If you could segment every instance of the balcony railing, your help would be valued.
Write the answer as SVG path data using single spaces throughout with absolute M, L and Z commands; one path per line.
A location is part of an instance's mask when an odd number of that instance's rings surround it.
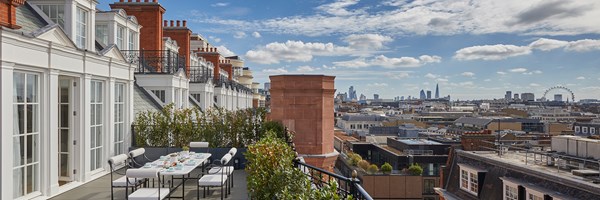
M 190 66 L 190 82 L 193 83 L 207 83 L 207 82 L 212 80 L 213 78 L 213 70 L 209 68 L 200 66 Z
M 182 56 L 175 52 L 168 50 L 121 50 L 122 54 L 124 55 L 128 62 L 137 65 L 135 73 L 142 74 L 174 74 L 181 68 L 185 70 L 185 56 Z
M 372 200 L 372 198 L 364 189 L 360 184 L 360 181 L 357 177 L 357 172 L 355 171 L 352 172 L 352 177 L 347 177 L 333 173 L 328 171 L 308 164 L 304 162 L 300 158 L 294 159 L 294 165 L 298 168 L 308 176 L 313 186 L 320 188 L 326 185 L 330 185 L 334 180 L 338 186 L 337 191 L 338 195 L 344 199 L 352 195 L 352 199 L 365 200 Z M 285 139 L 295 152 L 295 146 L 290 136 L 292 133 L 285 127 L 284 133 Z

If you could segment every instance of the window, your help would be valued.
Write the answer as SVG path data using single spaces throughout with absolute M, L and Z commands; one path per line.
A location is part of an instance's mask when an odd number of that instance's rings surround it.
M 104 45 L 108 45 L 108 25 L 96 25 L 96 39 Z
M 590 132 L 591 134 L 595 134 L 596 132 L 596 131 L 595 127 L 590 127 Z
M 508 184 L 504 184 L 504 200 L 518 200 L 518 188 L 516 185 Z
M 527 200 L 543 200 L 545 199 L 541 196 L 535 195 L 537 194 L 528 193 L 527 198 Z
M 137 43 L 137 33 L 130 30 L 129 33 L 128 43 L 128 47 L 129 49 L 127 50 L 137 50 L 137 48 L 135 44 Z
M 117 47 L 121 50 L 125 50 L 123 49 L 125 46 L 124 40 L 125 34 L 125 27 L 119 25 L 117 29 L 116 43 Z
M 76 13 L 76 43 L 77 47 L 82 48 L 86 48 L 87 28 L 87 24 L 88 12 L 85 10 L 78 7 Z
M 40 119 L 39 86 L 39 80 L 38 75 L 34 74 L 15 72 L 13 83 L 13 105 L 14 109 L 13 114 L 14 118 L 13 129 L 13 182 L 13 197 L 16 198 L 24 196 L 33 192 L 39 191 L 40 179 L 39 175 L 40 165 L 39 157 Z
M 434 188 L 435 186 L 435 179 L 424 179 L 424 184 L 423 193 L 426 194 L 435 194 Z
M 102 154 L 103 144 L 102 145 L 103 119 L 103 82 L 99 81 L 91 81 L 91 102 L 90 100 L 91 108 L 91 127 L 91 133 L 90 137 L 91 141 L 90 145 L 91 149 L 90 155 L 91 159 L 90 161 L 91 171 L 101 168 L 102 164 L 104 161 Z
M 201 99 L 201 94 L 191 94 L 192 97 L 198 102 L 202 102 Z
M 124 138 L 125 126 L 124 122 L 125 114 L 125 97 L 124 99 L 125 93 L 125 83 L 115 83 L 115 94 L 114 123 L 114 155 L 118 155 L 124 153 Z
M 479 189 L 478 184 L 479 174 L 482 172 L 486 172 L 483 170 L 479 170 L 475 168 L 463 164 L 459 164 L 460 168 L 460 187 L 461 189 L 470 193 L 476 196 L 478 195 Z
M 578 133 L 580 132 L 580 126 L 575 126 L 575 132 Z
M 151 90 L 162 103 L 165 103 L 165 90 Z
M 582 133 L 588 133 L 588 127 L 582 127 Z
M 51 20 L 55 23 L 59 24 L 60 27 L 64 28 L 64 5 L 38 5 L 38 6 L 48 17 Z

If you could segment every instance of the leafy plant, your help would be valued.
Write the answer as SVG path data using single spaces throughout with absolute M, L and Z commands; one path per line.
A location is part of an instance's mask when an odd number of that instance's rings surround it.
M 358 162 L 362 160 L 362 157 L 358 154 L 354 153 L 350 153 L 349 155 L 348 153 L 348 156 L 350 160 L 351 165 L 353 166 L 357 166 Z
M 188 151 L 191 149 L 187 146 L 183 146 L 182 149 L 182 151 Z
M 358 163 L 358 166 L 364 170 L 365 171 L 367 171 L 370 165 L 368 161 L 364 160 L 360 160 Z
M 372 164 L 368 167 L 367 171 L 372 174 L 373 174 L 379 171 L 378 167 L 376 166 L 378 165 Z
M 414 176 L 418 176 L 422 175 L 423 171 L 422 167 L 420 165 L 416 164 L 411 164 L 413 165 L 409 166 L 408 171 L 409 174 Z
M 393 168 L 389 163 L 385 162 L 381 167 L 381 171 L 385 174 L 390 174 L 392 172 Z

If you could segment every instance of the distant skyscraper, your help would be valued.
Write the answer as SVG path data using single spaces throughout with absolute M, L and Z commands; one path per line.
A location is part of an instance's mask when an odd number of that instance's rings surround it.
M 420 99 L 422 100 L 426 99 L 426 95 L 424 90 L 421 90 L 420 93 Z
M 510 91 L 506 91 L 505 98 L 505 100 L 511 100 L 512 96 L 512 92 Z
M 435 95 L 435 99 L 439 99 L 440 95 L 439 97 L 439 86 L 440 85 L 436 84 Z
M 405 99 L 404 95 L 403 97 L 402 95 L 400 98 L 401 101 L 404 101 Z
M 535 97 L 533 93 L 522 93 L 521 95 L 521 99 L 524 101 L 535 101 Z
M 363 94 L 361 94 L 359 100 L 362 100 L 360 101 L 365 100 L 366 100 L 366 96 Z
M 349 100 L 358 100 L 356 93 L 356 91 L 355 91 L 353 86 L 350 86 L 348 94 L 349 96 Z
M 427 95 L 427 99 L 431 99 L 432 95 L 431 97 L 432 93 L 432 92 L 428 90 L 426 93 Z
M 379 94 L 374 94 L 374 100 L 379 100 Z
M 265 91 L 269 91 L 271 87 L 271 86 L 270 82 L 266 82 L 265 84 L 264 82 L 264 89 Z
M 563 100 L 562 94 L 555 94 L 554 97 L 554 101 L 560 102 L 564 101 Z
M 514 99 L 515 100 L 519 99 L 519 95 L 520 94 L 516 93 L 515 92 L 513 100 Z

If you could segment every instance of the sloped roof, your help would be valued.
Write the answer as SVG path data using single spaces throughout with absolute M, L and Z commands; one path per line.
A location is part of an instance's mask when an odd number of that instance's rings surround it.
M 475 125 L 481 127 L 483 127 L 489 124 L 492 120 L 492 119 L 481 118 L 471 117 L 461 117 L 455 121 L 455 123 L 470 124 Z
M 159 111 L 163 108 L 158 103 L 154 101 L 144 89 L 136 84 L 135 83 L 134 90 L 134 106 L 134 112 L 137 117 L 138 112 L 139 113 L 149 111 Z
M 18 30 L 27 33 L 31 33 L 40 29 L 49 24 L 43 17 L 43 16 L 38 13 L 32 5 L 26 2 L 23 6 L 21 6 L 17 7 L 16 11 L 17 25 L 21 26 L 21 29 Z
M 375 115 L 344 115 L 342 118 L 342 120 L 347 121 L 382 121 L 386 118 L 381 116 Z

